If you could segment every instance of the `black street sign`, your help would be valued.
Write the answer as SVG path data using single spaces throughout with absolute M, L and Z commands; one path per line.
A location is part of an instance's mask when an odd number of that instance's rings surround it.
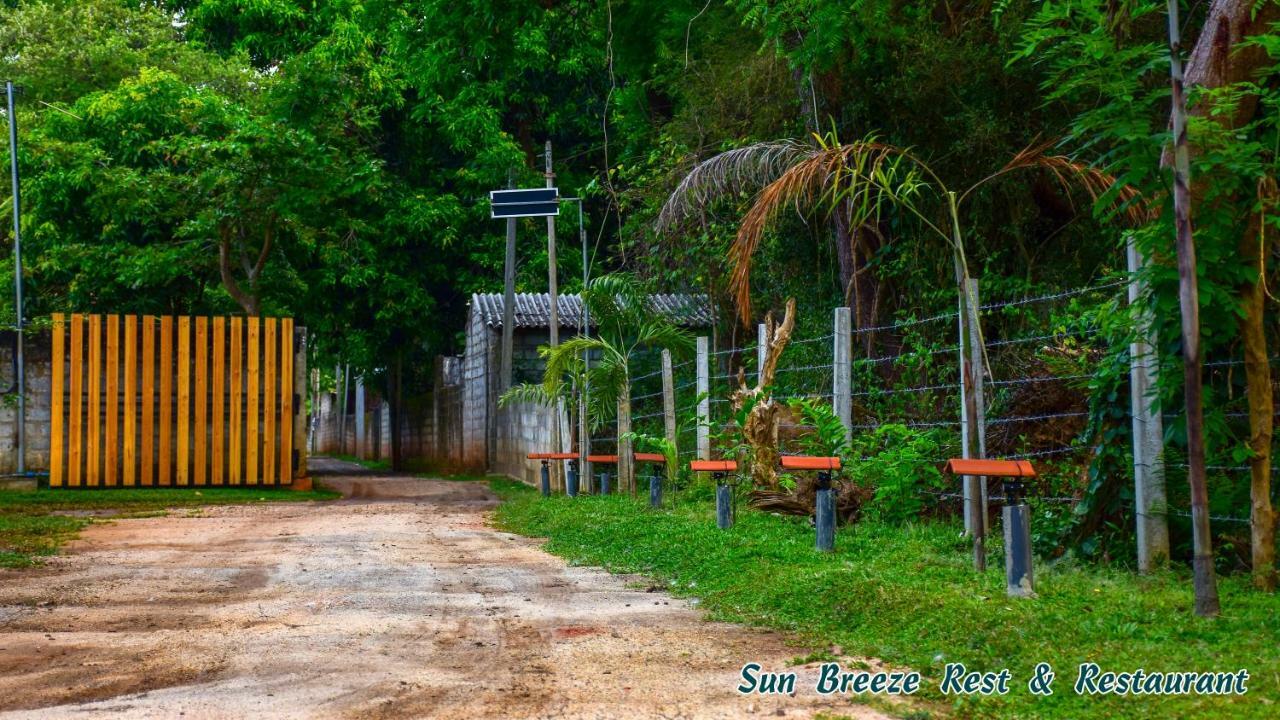
M 491 207 L 491 218 L 542 217 L 559 215 L 558 188 L 538 188 L 536 189 L 519 189 L 490 191 Z

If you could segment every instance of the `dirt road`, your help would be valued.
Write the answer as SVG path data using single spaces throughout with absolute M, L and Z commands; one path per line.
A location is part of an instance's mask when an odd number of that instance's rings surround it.
M 789 659 L 807 652 L 775 634 L 704 621 L 692 605 L 595 569 L 575 568 L 540 550 L 537 542 L 497 531 L 487 525 L 487 513 L 496 502 L 484 484 L 339 474 L 320 478 L 349 496 L 334 503 L 215 507 L 91 526 L 65 553 L 37 570 L 0 572 L 0 712 L 4 717 L 323 718 L 410 717 L 473 718 L 810 717 L 821 711 L 837 716 L 884 717 L 866 707 L 815 695 L 806 669 L 795 697 L 742 697 L 734 690 L 744 661 L 784 672 Z M 320 460 L 316 468 L 341 473 L 356 468 Z

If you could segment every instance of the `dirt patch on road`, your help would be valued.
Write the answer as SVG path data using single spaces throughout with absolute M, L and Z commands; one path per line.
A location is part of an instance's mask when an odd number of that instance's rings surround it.
M 796 697 L 747 698 L 735 693 L 740 666 L 749 660 L 782 672 L 790 658 L 807 653 L 776 634 L 703 621 L 695 607 L 625 578 L 567 564 L 539 550 L 537 542 L 488 528 L 486 514 L 496 501 L 483 484 L 355 475 L 325 479 L 349 497 L 333 503 L 209 507 L 197 516 L 132 519 L 97 525 L 41 570 L 0 572 L 0 710 L 13 717 L 111 716 L 209 718 L 319 717 L 560 718 L 811 716 L 820 711 L 840 716 L 882 717 L 843 698 L 822 699 L 812 692 L 812 667 L 803 669 Z

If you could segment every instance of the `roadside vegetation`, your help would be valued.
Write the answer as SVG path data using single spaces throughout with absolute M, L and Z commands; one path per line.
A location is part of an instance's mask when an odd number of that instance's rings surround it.
M 661 511 L 651 511 L 640 501 L 624 496 L 543 499 L 529 487 L 502 479 L 490 484 L 504 500 L 495 518 L 501 529 L 547 539 L 546 549 L 575 563 L 603 566 L 615 573 L 641 573 L 662 583 L 675 596 L 696 597 L 712 619 L 752 624 L 796 633 L 821 655 L 836 647 L 849 657 L 873 657 L 920 671 L 926 680 L 917 696 L 929 708 L 916 716 L 1031 718 L 1127 717 L 1272 717 L 1280 694 L 1280 628 L 1273 621 L 1277 607 L 1274 596 L 1248 591 L 1248 577 L 1223 578 L 1223 612 L 1215 621 L 1191 616 L 1192 592 L 1185 567 L 1145 577 L 1104 565 L 1067 560 L 1036 564 L 1037 599 L 1013 600 L 1006 597 L 999 539 L 993 535 L 989 570 L 975 575 L 959 523 L 939 520 L 897 524 L 868 519 L 840 529 L 834 554 L 815 553 L 813 533 L 805 519 L 744 510 L 731 530 L 721 531 L 715 527 L 713 505 L 692 490 Z M 1096 698 L 1077 696 L 1071 688 L 1080 662 L 1098 662 L 1104 671 L 1249 670 L 1251 679 L 1246 696 Z M 1013 672 L 1008 696 L 950 699 L 937 691 L 944 665 L 960 661 L 972 670 Z M 1049 661 L 1057 675 L 1052 696 L 1040 698 L 1028 692 L 1026 683 L 1036 663 Z
M 0 490 L 0 567 L 17 568 L 38 565 L 91 523 L 118 519 L 163 515 L 173 509 L 217 505 L 250 504 L 273 502 L 293 502 L 336 499 L 341 493 L 319 487 L 307 492 L 270 487 L 207 487 L 203 488 L 168 488 L 77 490 L 43 488 L 35 490 Z

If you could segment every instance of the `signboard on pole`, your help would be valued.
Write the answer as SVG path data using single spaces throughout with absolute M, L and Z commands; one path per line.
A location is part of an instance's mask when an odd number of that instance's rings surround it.
M 547 217 L 559 215 L 559 196 L 557 187 L 547 188 L 500 190 L 490 191 L 491 208 L 491 218 L 496 219 L 527 217 Z

